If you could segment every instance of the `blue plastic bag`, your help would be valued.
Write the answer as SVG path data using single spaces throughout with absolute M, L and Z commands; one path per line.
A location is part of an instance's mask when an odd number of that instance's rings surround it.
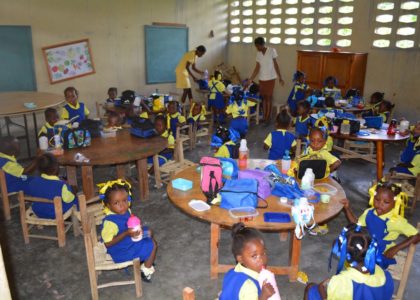
M 236 160 L 231 158 L 227 158 L 217 157 L 220 161 L 222 166 L 223 178 L 232 179 L 237 179 L 238 177 L 238 172 L 239 170 L 238 165 Z
M 257 194 L 258 190 L 258 184 L 257 180 L 253 179 L 242 179 L 238 180 L 226 180 L 226 181 L 221 191 L 219 192 L 221 197 L 221 202 L 220 207 L 226 209 L 236 208 L 241 207 L 252 207 L 256 208 L 258 204 L 258 198 Z

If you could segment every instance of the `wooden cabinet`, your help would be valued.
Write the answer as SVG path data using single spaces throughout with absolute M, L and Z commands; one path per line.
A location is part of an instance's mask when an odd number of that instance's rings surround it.
M 357 88 L 363 94 L 367 60 L 367 53 L 360 53 L 340 52 L 340 53 L 325 51 L 317 51 L 297 50 L 297 69 L 304 72 L 306 75 L 307 84 L 312 88 L 320 89 L 323 87 L 323 83 L 326 77 L 333 76 L 338 79 L 338 86 L 341 90 L 343 95 L 345 95 L 346 91 L 351 88 Z

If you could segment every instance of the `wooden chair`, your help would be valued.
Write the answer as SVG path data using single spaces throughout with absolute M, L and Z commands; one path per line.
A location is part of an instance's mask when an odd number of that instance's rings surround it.
M 345 140 L 344 143 L 343 149 L 339 151 L 344 150 L 342 155 L 341 154 L 340 159 L 345 159 L 362 158 L 376 164 L 375 144 L 372 142 L 359 141 Z
M 416 205 L 416 202 L 420 201 L 420 173 L 416 176 L 408 174 L 403 173 L 399 173 L 391 172 L 393 173 L 386 174 L 385 177 L 386 180 L 393 180 L 400 181 L 401 185 L 402 191 L 405 192 L 411 201 L 411 206 L 410 203 L 408 209 L 409 208 L 411 213 L 413 213 L 415 209 Z M 413 185 L 409 182 L 415 182 L 414 185 Z
M 256 103 L 256 108 L 254 112 L 255 113 L 251 113 L 251 108 L 248 109 L 248 115 L 247 119 L 248 125 L 249 125 L 252 119 L 256 119 L 255 120 L 257 126 L 259 123 L 260 105 L 262 100 L 261 100 L 257 102 Z
M 78 234 L 78 230 L 76 229 L 78 224 L 73 214 L 74 207 L 63 214 L 61 197 L 56 197 L 52 200 L 27 196 L 21 191 L 18 194 L 21 223 L 25 244 L 29 244 L 29 238 L 39 238 L 44 239 L 57 240 L 59 247 L 64 247 L 66 240 L 66 233 L 71 227 L 73 224 L 73 232 L 76 237 Z M 56 219 L 47 219 L 36 216 L 31 207 L 26 208 L 26 202 L 36 202 L 54 204 Z M 53 226 L 57 227 L 57 236 L 35 234 L 31 234 L 30 231 L 35 225 L 48 226 Z M 65 221 L 70 218 L 71 218 L 71 221 Z
M 138 258 L 124 263 L 114 263 L 111 257 L 106 252 L 106 246 L 102 243 L 98 242 L 95 220 L 92 214 L 88 214 L 84 195 L 80 195 L 79 200 L 80 212 L 82 223 L 88 268 L 92 299 L 95 300 L 99 299 L 98 289 L 115 286 L 134 284 L 137 298 L 142 297 L 142 290 L 140 266 L 140 261 Z M 114 281 L 98 285 L 98 278 L 102 270 L 105 271 L 121 269 L 129 267 L 129 266 L 133 266 L 134 280 Z
M 5 220 L 10 220 L 11 218 L 11 209 L 19 206 L 19 204 L 10 205 L 10 201 L 9 196 L 15 195 L 17 194 L 16 192 L 10 193 L 8 192 L 5 174 L 3 170 L 0 169 L 0 182 L 1 196 L 3 204 L 3 212 Z
M 208 136 L 209 145 L 211 142 L 211 140 L 213 132 L 213 113 L 211 112 L 207 112 L 205 121 L 200 121 L 200 129 L 197 128 L 197 124 L 194 124 L 193 129 L 193 134 L 194 148 L 197 143 L 199 138 Z
M 195 294 L 193 289 L 189 287 L 185 287 L 183 290 L 183 300 L 195 300 Z
M 388 270 L 391 274 L 393 279 L 399 281 L 399 285 L 396 294 L 394 294 L 392 298 L 394 299 L 403 300 L 404 293 L 408 280 L 416 249 L 416 245 L 411 244 L 407 251 L 399 251 L 396 256 L 397 264 L 389 266 Z M 417 228 L 420 232 L 420 223 L 417 224 Z
M 186 125 L 179 127 L 177 127 L 176 132 L 176 140 L 180 139 L 183 143 L 188 142 L 189 144 L 189 148 L 192 152 L 192 150 L 194 146 L 194 141 L 193 126 L 190 124 L 186 124 Z
M 96 196 L 92 198 L 87 200 L 85 205 L 87 210 L 87 213 L 93 217 L 96 225 L 101 225 L 104 217 L 105 217 L 104 208 L 102 201 L 99 197 L 100 196 Z M 78 221 L 82 222 L 80 210 L 79 211 L 75 209 L 73 213 Z M 76 230 L 80 233 L 82 233 L 80 224 L 79 223 Z

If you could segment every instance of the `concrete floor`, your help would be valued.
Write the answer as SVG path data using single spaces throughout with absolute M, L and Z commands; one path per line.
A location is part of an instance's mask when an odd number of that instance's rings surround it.
M 143 299 L 182 299 L 182 287 L 189 286 L 195 290 L 197 299 L 215 299 L 221 288 L 223 276 L 219 276 L 219 280 L 210 280 L 209 275 L 209 224 L 191 218 L 178 210 L 168 201 L 165 188 L 157 190 L 153 188 L 154 181 L 150 180 L 151 196 L 148 202 L 134 201 L 133 209 L 154 231 L 159 247 L 155 273 L 152 283 L 143 283 Z M 86 263 L 83 237 L 76 238 L 68 233 L 66 248 L 59 249 L 54 241 L 32 239 L 29 245 L 24 244 L 20 227 L 18 210 L 15 209 L 10 222 L 0 221 L 1 230 L 0 237 L 11 287 L 14 299 L 90 299 L 90 288 Z M 346 222 L 343 213 L 329 223 L 330 233 L 321 237 L 305 236 L 302 242 L 302 249 L 300 269 L 308 274 L 310 281 L 318 282 L 333 274 L 327 272 L 327 262 L 331 244 Z M 367 190 L 377 171 L 374 164 L 353 160 L 344 162 L 338 173 L 348 197 L 352 202 L 356 214 L 360 214 L 367 205 Z M 263 233 L 267 245 L 269 259 L 272 264 L 286 263 L 288 256 L 288 242 L 280 242 L 277 234 Z M 266 158 L 267 154 L 262 149 L 262 141 L 271 128 L 261 125 L 252 127 L 248 135 L 251 158 Z M 281 295 L 283 300 L 294 299 L 303 299 L 304 285 L 300 283 L 289 283 L 287 277 L 278 275 L 277 280 Z M 409 282 L 404 299 L 417 299 L 420 292 L 420 286 L 414 282 L 420 282 L 420 249 L 415 256 Z M 134 286 L 102 289 L 99 293 L 101 299 L 135 299 Z M 220 246 L 220 260 L 225 263 L 235 263 L 230 250 L 230 232 L 223 230 Z M 395 163 L 402 145 L 387 145 L 385 149 L 387 158 L 386 169 Z M 186 151 L 185 155 L 189 159 L 197 162 L 201 156 L 210 154 L 209 147 L 202 143 L 192 152 Z M 99 279 L 132 279 L 131 272 L 121 271 L 104 272 Z M 100 181 L 115 175 L 111 169 L 96 169 L 95 180 Z M 420 220 L 420 209 L 416 213 L 408 218 L 414 224 Z

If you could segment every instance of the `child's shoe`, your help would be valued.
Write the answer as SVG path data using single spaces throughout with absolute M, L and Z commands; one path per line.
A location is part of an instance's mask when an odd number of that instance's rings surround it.
M 321 235 L 325 235 L 329 232 L 328 225 L 326 224 L 324 225 L 319 225 L 314 228 L 315 229 L 309 230 L 309 234 L 314 236 Z
M 145 267 L 144 262 L 140 267 L 142 280 L 145 282 L 151 282 L 152 275 L 155 271 L 153 265 L 149 268 Z

